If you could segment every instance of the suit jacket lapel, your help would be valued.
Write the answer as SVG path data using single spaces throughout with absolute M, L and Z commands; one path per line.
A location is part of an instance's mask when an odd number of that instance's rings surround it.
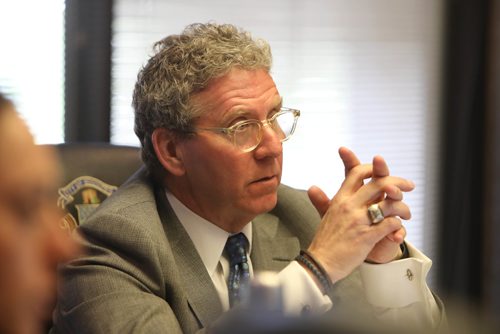
M 253 221 L 252 228 L 252 251 L 251 258 L 253 267 L 255 271 L 271 270 L 272 271 L 280 271 L 290 263 L 300 253 L 300 244 L 298 238 L 290 235 L 280 230 L 280 222 L 278 217 L 268 213 L 257 216 Z
M 166 231 L 167 237 L 172 248 L 182 282 L 190 307 L 203 326 L 203 328 L 214 322 L 222 313 L 222 307 L 216 290 L 209 275 L 190 238 L 175 214 L 167 200 L 163 189 L 158 189 L 156 193 L 159 213 Z
M 222 313 L 222 307 L 216 290 L 208 273 L 191 240 L 176 216 L 167 200 L 163 189 L 155 189 L 159 213 L 175 258 L 186 296 L 191 309 L 204 328 L 215 321 Z M 283 226 L 278 217 L 270 213 L 257 216 L 252 222 L 252 251 L 251 258 L 253 267 L 256 272 L 265 270 L 280 271 L 290 263 L 300 253 L 300 243 L 297 237 L 293 236 L 289 231 L 283 230 Z

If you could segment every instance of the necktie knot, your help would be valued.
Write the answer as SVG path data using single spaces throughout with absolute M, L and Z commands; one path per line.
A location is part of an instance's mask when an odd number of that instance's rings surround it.
M 239 233 L 228 238 L 225 247 L 226 252 L 229 259 L 230 267 L 230 271 L 228 281 L 228 285 L 230 304 L 232 306 L 240 301 L 242 292 L 247 287 L 250 276 L 248 261 L 246 253 L 248 246 L 248 241 L 243 233 Z
M 239 233 L 228 238 L 225 248 L 229 258 L 229 261 L 231 266 L 237 265 L 243 263 L 247 263 L 247 258 L 246 251 L 248 247 L 248 241 L 243 233 Z

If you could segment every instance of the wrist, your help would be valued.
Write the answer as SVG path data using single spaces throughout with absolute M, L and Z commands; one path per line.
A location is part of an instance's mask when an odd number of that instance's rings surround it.
M 320 290 L 324 295 L 328 294 L 331 290 L 333 286 L 333 282 L 328 274 L 321 264 L 307 251 L 301 250 L 300 254 L 295 259 L 309 274 Z
M 396 254 L 392 259 L 381 262 L 371 260 L 367 258 L 363 261 L 366 263 L 371 264 L 381 264 L 388 263 L 394 261 L 405 259 L 410 257 L 408 249 L 405 242 L 403 241 L 399 246 L 397 249 L 397 253 Z

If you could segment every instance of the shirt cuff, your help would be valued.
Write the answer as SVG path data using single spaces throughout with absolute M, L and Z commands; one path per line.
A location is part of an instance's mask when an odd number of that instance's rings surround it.
M 298 316 L 306 313 L 319 315 L 324 313 L 332 307 L 332 303 L 330 299 L 327 295 L 324 295 L 306 270 L 296 261 L 293 261 L 279 273 L 279 279 L 282 287 L 284 315 L 289 316 Z
M 426 277 L 432 265 L 432 261 L 408 242 L 406 242 L 410 254 L 410 258 L 393 261 L 385 264 L 375 264 L 363 263 L 360 267 L 360 271 L 368 302 L 373 306 L 391 308 L 401 308 L 416 302 L 424 302 L 427 297 L 428 291 L 426 283 Z

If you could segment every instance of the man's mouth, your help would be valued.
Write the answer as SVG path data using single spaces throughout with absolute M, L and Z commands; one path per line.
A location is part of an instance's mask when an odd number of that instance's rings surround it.
M 273 175 L 269 176 L 263 177 L 252 182 L 253 183 L 263 183 L 274 180 L 278 177 L 276 175 Z

